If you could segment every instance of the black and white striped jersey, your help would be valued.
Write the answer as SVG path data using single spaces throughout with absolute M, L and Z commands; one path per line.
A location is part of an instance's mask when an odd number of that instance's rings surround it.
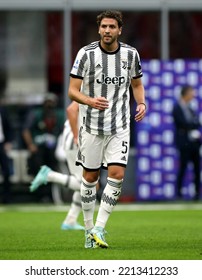
M 136 49 L 128 45 L 121 42 L 119 44 L 119 48 L 114 52 L 107 52 L 101 47 L 99 42 L 96 41 L 80 49 L 74 62 L 70 75 L 72 77 L 82 79 L 82 87 L 81 91 L 87 96 L 94 97 L 105 97 L 109 102 L 109 108 L 102 111 L 92 108 L 92 107 L 80 104 L 79 110 L 80 114 L 80 119 L 87 132 L 98 135 L 108 135 L 115 134 L 129 126 L 130 118 L 130 108 L 129 101 L 130 97 L 129 88 L 131 79 L 142 77 L 142 72 L 139 55 Z

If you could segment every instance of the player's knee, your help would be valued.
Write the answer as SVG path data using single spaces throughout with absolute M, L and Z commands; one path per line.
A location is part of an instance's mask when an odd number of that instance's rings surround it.
M 117 180 L 121 180 L 125 177 L 124 176 L 125 169 L 121 168 L 113 168 L 108 171 L 108 176 L 111 178 L 113 178 Z
M 97 181 L 99 176 L 98 172 L 90 172 L 84 171 L 83 176 L 83 177 L 87 182 L 91 183 Z

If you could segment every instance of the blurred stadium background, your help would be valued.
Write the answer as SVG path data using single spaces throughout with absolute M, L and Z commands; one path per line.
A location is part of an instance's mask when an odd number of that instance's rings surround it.
M 73 60 L 80 47 L 98 39 L 96 21 L 96 16 L 99 11 L 116 8 L 123 11 L 124 19 L 124 29 L 120 40 L 136 47 L 140 53 L 144 75 L 144 82 L 148 107 L 148 113 L 143 123 L 136 125 L 131 121 L 131 149 L 121 201 L 125 202 L 144 201 L 169 201 L 175 200 L 175 172 L 178 160 L 173 143 L 173 130 L 171 112 L 173 102 L 179 93 L 179 87 L 187 82 L 197 89 L 197 98 L 194 104 L 198 110 L 202 122 L 202 31 L 201 27 L 202 17 L 202 0 L 147 0 L 143 1 L 135 0 L 114 0 L 108 1 L 80 0 L 37 0 L 33 1 L 21 0 L 0 0 L 0 94 L 4 104 L 9 110 L 15 130 L 15 136 L 14 147 L 10 154 L 12 171 L 12 189 L 14 202 L 32 202 L 34 198 L 29 192 L 28 187 L 31 179 L 27 172 L 26 166 L 29 154 L 24 145 L 21 134 L 23 121 L 30 108 L 41 105 L 45 93 L 50 92 L 56 93 L 60 101 L 60 106 L 65 108 L 70 102 L 67 97 L 68 77 Z M 61 203 L 69 199 L 70 193 L 66 193 L 56 186 L 53 186 L 51 194 L 53 203 Z M 193 191 L 191 172 L 188 172 L 184 184 L 184 195 L 187 200 L 192 199 Z M 136 105 L 131 103 L 132 112 Z

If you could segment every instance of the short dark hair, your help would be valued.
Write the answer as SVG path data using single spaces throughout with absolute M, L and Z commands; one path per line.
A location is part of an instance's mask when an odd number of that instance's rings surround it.
M 118 23 L 119 28 L 123 26 L 123 20 L 122 13 L 119 11 L 108 10 L 103 12 L 97 16 L 97 23 L 99 27 L 101 23 L 101 21 L 105 18 L 110 18 L 115 19 Z
M 181 89 L 181 96 L 184 97 L 187 93 L 188 91 L 193 89 L 193 87 L 189 85 L 184 85 Z

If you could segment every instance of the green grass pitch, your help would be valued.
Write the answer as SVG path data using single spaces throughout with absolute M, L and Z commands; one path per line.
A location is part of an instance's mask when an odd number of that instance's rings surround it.
M 66 214 L 65 212 L 20 212 L 7 208 L 9 209 L 0 213 L 0 259 L 3 260 L 103 260 L 202 260 L 202 210 L 172 210 L 154 211 L 150 210 L 144 211 L 114 211 L 109 220 L 106 229 L 108 233 L 105 238 L 109 245 L 109 249 L 84 249 L 84 231 L 61 231 L 60 226 Z M 80 221 L 82 224 L 82 216 L 80 216 Z

